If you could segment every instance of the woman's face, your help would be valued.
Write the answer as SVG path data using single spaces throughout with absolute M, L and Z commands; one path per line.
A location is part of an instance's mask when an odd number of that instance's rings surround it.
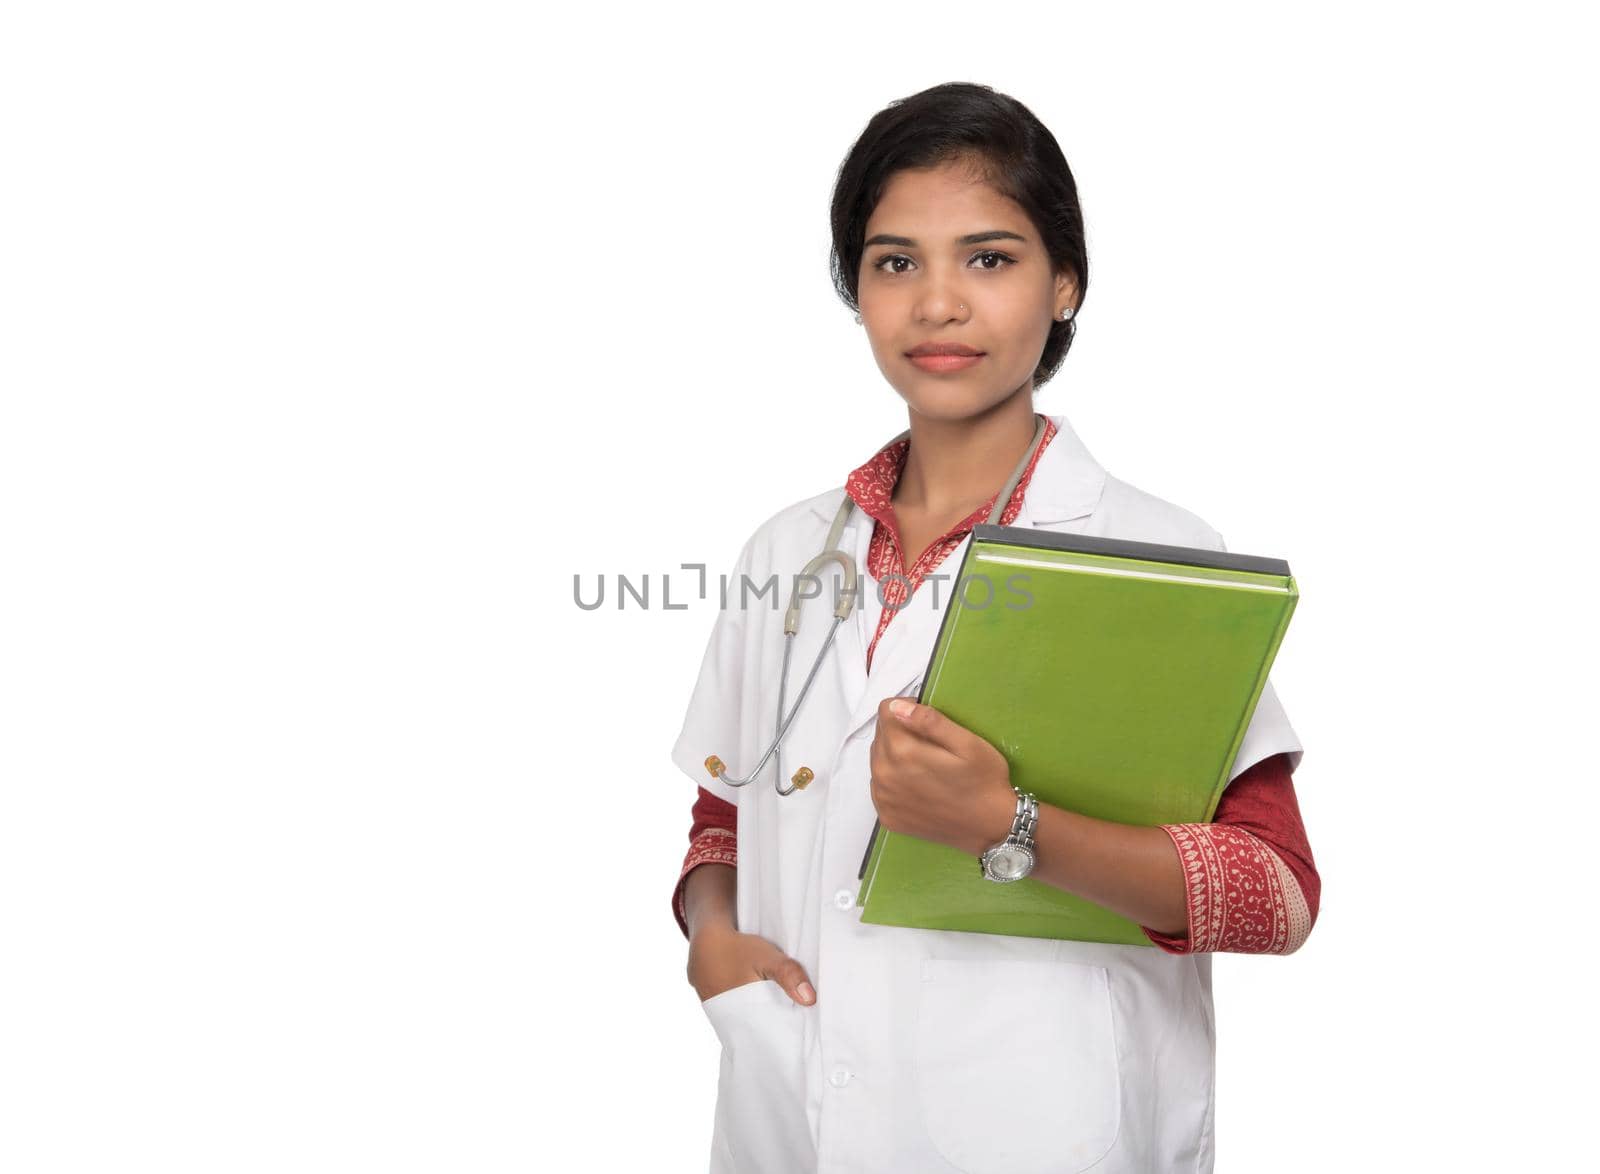
M 988 410 L 1018 393 L 1031 394 L 1031 381 L 1054 318 L 1064 307 L 1076 305 L 1076 282 L 1070 273 L 1056 275 L 1037 231 L 1021 207 L 972 175 L 970 167 L 955 162 L 932 169 L 896 172 L 867 222 L 857 302 L 879 368 L 914 411 L 939 419 L 965 419 Z M 982 354 L 965 365 L 918 364 L 909 352 L 929 343 L 959 343 Z

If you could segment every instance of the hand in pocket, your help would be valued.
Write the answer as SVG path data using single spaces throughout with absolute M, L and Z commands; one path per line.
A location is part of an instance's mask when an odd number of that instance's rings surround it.
M 775 982 L 798 1004 L 811 1005 L 815 1000 L 815 993 L 801 964 L 766 938 L 719 926 L 705 928 L 691 939 L 687 970 L 689 980 L 702 1002 L 740 986 L 769 979 Z

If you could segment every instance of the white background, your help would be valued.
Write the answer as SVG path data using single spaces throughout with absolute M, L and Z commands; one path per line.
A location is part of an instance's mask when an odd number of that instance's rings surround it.
M 1076 173 L 1089 229 L 1090 277 L 1075 348 L 1039 405 L 1066 416 L 1111 473 L 1203 516 L 1238 551 L 1288 558 L 1304 595 L 1272 677 L 1307 752 L 1295 781 L 1325 890 L 1317 930 L 1296 955 L 1217 957 L 1219 1171 L 1497 1169 L 1563 1165 L 1585 1135 L 1592 1097 L 1593 606 L 1595 227 L 1592 55 L 1572 5 L 842 6 L 536 10 L 530 5 L 321 3 L 8 6 L 0 28 L 0 606 L 0 1105 L 0 1165 L 9 1171 L 705 1169 L 717 1044 L 684 977 L 685 946 L 669 910 L 695 786 L 667 758 L 712 620 L 712 600 L 663 611 L 660 579 L 690 561 L 725 569 L 751 529 L 782 506 L 833 486 L 906 421 L 827 276 L 827 205 L 834 171 L 866 119 L 889 101 L 945 80 L 981 81 L 1023 100 L 1054 131 Z M 651 578 L 651 608 L 579 610 L 576 575 Z

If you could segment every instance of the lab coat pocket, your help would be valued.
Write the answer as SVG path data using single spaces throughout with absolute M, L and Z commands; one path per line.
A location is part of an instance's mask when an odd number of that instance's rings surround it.
M 701 1003 L 722 1045 L 713 1148 L 713 1168 L 777 1173 L 814 1169 L 815 1149 L 806 1108 L 803 1057 L 802 1010 L 776 982 L 765 979 L 737 986 Z
M 1108 975 L 1105 967 L 1055 960 L 923 959 L 917 1027 L 915 1080 L 925 1128 L 932 1143 L 949 1162 L 968 1174 L 1066 1174 L 1091 1168 L 1111 1149 L 1119 1133 L 1121 1109 L 1120 1070 Z

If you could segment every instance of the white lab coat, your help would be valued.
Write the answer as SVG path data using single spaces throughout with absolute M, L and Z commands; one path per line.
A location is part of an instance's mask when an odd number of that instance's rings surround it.
M 690 779 L 738 805 L 737 917 L 741 929 L 770 939 L 803 964 L 818 993 L 815 1005 L 799 1007 L 771 980 L 742 985 L 708 999 L 703 1008 L 722 1045 L 710 1169 L 753 1174 L 800 1172 L 1031 1174 L 1209 1171 L 1213 1165 L 1214 1028 L 1210 955 L 1172 955 L 1155 948 L 862 925 L 854 902 L 862 859 L 876 818 L 869 791 L 869 757 L 879 701 L 915 683 L 926 665 L 951 584 L 924 582 L 884 632 L 868 674 L 865 652 L 883 607 L 865 564 L 873 520 L 856 508 L 839 544 L 856 558 L 864 588 L 856 610 L 842 626 L 782 750 L 785 779 L 802 763 L 817 772 L 808 789 L 783 799 L 775 794 L 770 761 L 759 782 L 733 789 L 709 777 L 702 762 L 715 752 L 734 774 L 747 773 L 774 733 L 788 580 L 820 549 L 844 490 L 836 488 L 782 510 L 758 528 L 739 552 L 672 758 Z M 1221 536 L 1200 517 L 1106 474 L 1062 416 L 1053 416 L 1058 432 L 1041 454 L 1014 525 L 1222 550 Z M 1289 750 L 1298 765 L 1302 749 L 1269 681 L 1229 776 L 1272 754 Z M 832 566 L 824 594 L 807 602 L 791 659 L 790 705 L 832 621 Z M 779 588 L 739 608 L 739 575 L 760 586 L 777 574 Z M 939 569 L 953 576 L 966 549 L 964 541 Z

